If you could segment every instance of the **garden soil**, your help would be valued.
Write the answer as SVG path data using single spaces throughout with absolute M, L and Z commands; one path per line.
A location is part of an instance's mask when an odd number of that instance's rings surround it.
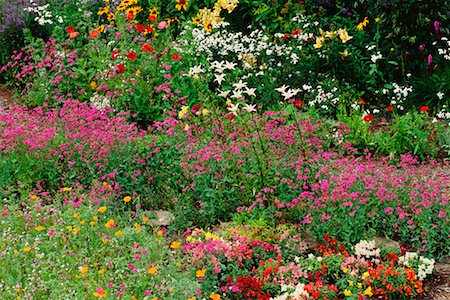
M 417 300 L 450 300 L 450 257 L 444 262 L 440 262 L 436 263 L 435 267 L 435 271 L 432 277 L 431 276 L 425 285 L 424 290 L 425 290 L 424 295 Z M 6 110 L 16 104 L 13 98 L 13 94 L 9 88 L 0 85 L 0 110 Z M 450 166 L 447 165 L 444 171 L 450 173 Z M 450 193 L 450 188 L 448 189 L 449 193 Z

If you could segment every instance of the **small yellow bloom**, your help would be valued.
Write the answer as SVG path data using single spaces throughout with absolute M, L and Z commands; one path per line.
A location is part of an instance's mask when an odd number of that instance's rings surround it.
M 36 200 L 37 198 L 37 196 L 35 195 L 31 195 L 31 197 L 29 197 L 33 200 Z
M 175 241 L 170 245 L 170 248 L 174 249 L 178 249 L 181 245 L 181 242 Z
M 185 124 L 184 129 L 185 131 L 189 130 L 190 126 L 187 124 Z
M 79 224 L 84 225 L 85 224 L 85 220 L 83 220 L 79 222 L 81 223 Z
M 349 272 L 348 271 L 348 268 L 344 267 L 342 271 L 345 273 Z
M 28 253 L 29 252 L 31 251 L 31 247 L 28 246 L 24 248 L 24 251 Z
M 98 212 L 103 213 L 105 212 L 107 208 L 105 207 L 107 206 L 103 206 L 99 208 L 98 211 Z
M 192 298 L 188 298 L 188 300 L 196 300 L 196 298 L 194 297 L 190 297 Z
M 322 47 L 324 42 L 325 42 L 325 37 L 321 36 L 316 38 L 316 43 L 312 46 L 316 49 L 318 49 Z
M 209 114 L 209 110 L 205 108 L 202 110 L 202 114 L 205 116 Z
M 163 236 L 163 231 L 161 230 L 160 229 L 157 233 L 158 236 Z
M 13 254 L 18 254 L 19 251 L 16 249 L 15 248 L 13 252 L 15 253 Z
M 205 277 L 206 269 L 200 269 L 202 270 L 197 270 L 196 273 L 196 277 L 198 278 Z
M 93 216 L 93 220 L 96 221 L 98 220 L 98 216 Z M 105 209 L 106 211 L 106 206 Z
M 342 42 L 343 43 L 345 43 L 354 37 L 350 36 L 349 35 L 346 29 L 344 28 L 345 29 L 340 28 L 342 29 L 338 29 L 338 33 L 340 38 Z
M 350 290 L 346 289 L 345 289 L 343 293 L 344 295 L 348 297 L 349 296 L 352 294 Z
M 123 201 L 127 203 L 131 201 L 131 197 L 129 196 L 126 196 L 126 198 L 125 196 L 123 200 L 125 200 Z
M 169 290 L 170 293 L 173 293 L 174 292 L 174 288 L 172 287 L 170 287 Z
M 375 22 L 378 23 L 381 21 L 381 18 L 377 17 L 376 19 L 375 17 Z
M 65 187 L 64 186 L 63 191 L 71 191 L 72 189 L 72 187 Z
M 368 273 L 367 271 L 363 273 L 362 278 L 365 279 L 370 276 L 369 271 Z
M 78 218 L 79 216 L 79 214 L 78 213 L 74 213 L 73 216 L 73 218 Z
M 92 226 L 94 226 L 96 223 L 93 221 L 92 220 L 89 224 Z
M 157 272 L 157 269 L 154 267 L 152 267 L 148 269 L 147 272 L 148 274 L 153 275 Z
M 105 271 L 104 269 L 100 269 L 98 272 L 98 274 L 103 275 Z
M 354 286 L 354 282 L 352 281 L 348 281 L 348 283 L 350 287 Z
M 182 8 L 185 12 L 187 10 L 187 6 L 188 0 L 176 0 L 177 2 L 176 6 L 175 4 L 176 9 L 180 11 Z
M 362 283 L 357 283 L 358 288 L 362 288 Z
M 144 224 L 148 222 L 149 218 L 144 216 L 142 219 L 142 220 Z
M 115 234 L 116 238 L 117 237 L 122 235 L 122 231 L 120 230 L 118 230 Z
M 44 230 L 44 227 L 40 225 L 35 228 L 36 231 L 40 231 Z
M 364 290 L 363 294 L 369 296 L 370 298 L 373 294 L 372 289 L 370 286 L 365 290 Z
M 103 244 L 109 243 L 107 242 L 110 240 L 106 239 L 102 239 Z

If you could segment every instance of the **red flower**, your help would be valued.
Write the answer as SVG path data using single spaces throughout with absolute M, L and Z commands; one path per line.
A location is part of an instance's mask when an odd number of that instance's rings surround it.
M 133 12 L 129 12 L 131 13 L 128 13 L 126 17 L 128 21 L 132 21 L 134 17 L 134 13 Z
M 100 32 L 96 29 L 94 30 L 88 35 L 92 38 L 97 38 L 97 36 L 98 36 Z
M 359 99 L 357 103 L 361 105 L 365 104 L 365 100 L 363 99 Z
M 136 25 L 136 30 L 141 33 L 142 32 L 146 29 L 145 28 L 143 24 L 140 24 Z
M 235 117 L 236 116 L 232 113 L 229 113 L 225 116 L 227 117 L 229 121 L 233 121 Z
M 303 104 L 302 100 L 295 100 L 294 106 L 300 109 L 302 109 L 303 105 Z
M 153 14 L 151 14 L 150 16 L 149 14 L 148 20 L 151 21 L 156 21 L 157 20 L 157 16 Z
M 118 58 L 120 54 L 120 50 L 113 50 L 111 54 L 111 58 L 114 59 Z
M 144 51 L 149 52 L 147 53 L 155 52 L 155 49 L 147 43 L 143 45 L 142 44 L 141 50 Z
M 125 68 L 122 64 L 118 64 L 116 67 L 116 69 L 118 72 L 123 74 L 125 72 Z
M 422 106 L 420 109 L 421 112 L 427 112 L 429 109 L 429 107 L 427 106 Z
M 126 57 L 131 60 L 135 60 L 137 58 L 137 54 L 133 51 L 131 51 L 127 53 Z
M 178 53 L 173 54 L 171 55 L 171 59 L 176 61 L 180 60 L 181 57 L 180 56 Z
M 145 34 L 147 34 L 155 31 L 154 27 L 151 25 L 147 25 L 145 28 Z
M 68 26 L 66 30 L 66 32 L 70 33 L 69 34 L 69 38 L 74 38 L 78 36 L 79 34 L 79 32 L 75 31 L 74 27 L 72 26 Z
M 364 116 L 363 120 L 366 122 L 371 122 L 373 119 L 374 118 L 372 114 L 368 114 Z
M 193 114 L 194 113 L 197 113 L 200 109 L 201 108 L 200 104 L 195 104 L 192 109 Z
M 386 109 L 386 111 L 391 112 L 393 111 L 394 107 L 392 106 L 387 106 Z

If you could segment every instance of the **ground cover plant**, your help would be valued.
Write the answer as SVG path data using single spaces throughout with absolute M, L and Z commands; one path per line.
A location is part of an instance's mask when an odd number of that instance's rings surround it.
M 1 47 L 0 79 L 15 91 L 16 106 L 0 107 L 0 299 L 64 298 L 79 299 L 378 299 L 413 299 L 425 295 L 436 262 L 448 260 L 450 252 L 449 197 L 450 178 L 447 161 L 449 150 L 449 59 L 448 5 L 410 3 L 401 7 L 395 0 L 376 5 L 369 1 L 183 1 L 97 0 L 69 1 L 1 1 L 0 43 Z

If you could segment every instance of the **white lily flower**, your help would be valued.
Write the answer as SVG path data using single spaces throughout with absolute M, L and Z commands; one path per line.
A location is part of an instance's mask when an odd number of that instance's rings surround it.
M 243 92 L 245 93 L 249 96 L 256 96 L 255 91 L 257 90 L 254 88 L 248 88 Z
M 221 84 L 224 80 L 225 78 L 225 74 L 215 74 L 215 78 L 214 81 L 218 83 L 220 86 Z
M 237 107 L 239 107 L 239 103 L 235 104 L 231 104 L 227 106 L 227 110 L 234 115 L 237 116 L 239 108 Z
M 246 82 L 242 82 L 242 81 L 241 79 L 238 83 L 234 83 L 233 86 L 234 87 L 238 90 L 242 90 L 243 88 L 247 88 L 247 84 Z
M 220 97 L 227 98 L 229 93 L 231 92 L 228 90 L 223 90 L 225 91 L 220 91 L 220 93 L 218 94 Z
M 256 112 L 256 105 L 245 104 L 245 105 L 242 109 L 242 110 L 250 113 L 252 112 Z

